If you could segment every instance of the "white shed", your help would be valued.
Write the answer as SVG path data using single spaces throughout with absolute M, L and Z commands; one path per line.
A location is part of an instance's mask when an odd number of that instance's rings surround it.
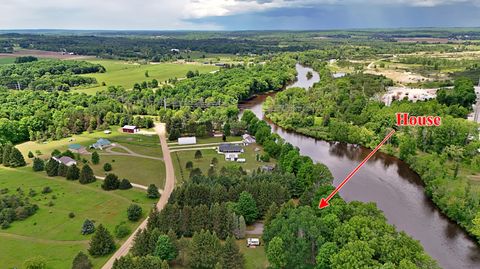
M 181 145 L 189 145 L 198 143 L 196 141 L 196 137 L 181 137 L 179 138 L 178 139 L 178 144 Z

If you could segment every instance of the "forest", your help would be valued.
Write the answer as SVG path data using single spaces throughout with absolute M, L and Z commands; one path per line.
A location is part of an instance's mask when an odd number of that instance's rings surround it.
M 24 89 L 48 91 L 67 91 L 72 87 L 83 85 L 95 84 L 98 82 L 93 78 L 78 75 L 83 74 L 102 72 L 106 72 L 103 66 L 82 61 L 39 60 L 34 57 L 18 57 L 15 64 L 5 65 L 0 66 L 0 85 L 9 89 L 24 90 Z

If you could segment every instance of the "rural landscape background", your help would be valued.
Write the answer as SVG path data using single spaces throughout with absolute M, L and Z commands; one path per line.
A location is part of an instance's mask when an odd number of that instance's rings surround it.
M 479 2 L 458 0 L 332 1 L 315 0 L 225 1 L 203 0 L 147 1 L 141 5 L 130 0 L 107 2 L 47 0 L 43 4 L 7 0 L 2 5 L 0 21 L 0 242 L 0 268 L 50 269 L 223 268 L 315 268 L 319 269 L 368 268 L 391 269 L 480 268 L 480 53 Z M 442 117 L 440 126 L 397 126 L 396 113 Z M 344 187 L 342 181 L 394 128 L 396 132 Z M 319 208 L 320 200 L 327 199 L 327 206 Z

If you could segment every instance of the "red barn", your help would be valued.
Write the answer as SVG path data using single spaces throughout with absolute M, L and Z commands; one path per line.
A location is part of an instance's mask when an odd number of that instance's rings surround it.
M 126 125 L 122 127 L 122 131 L 126 133 L 137 133 L 140 129 L 136 126 L 130 125 Z

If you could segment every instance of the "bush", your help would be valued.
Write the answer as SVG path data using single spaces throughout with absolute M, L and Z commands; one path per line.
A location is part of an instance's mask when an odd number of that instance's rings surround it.
M 42 171 L 44 170 L 45 166 L 45 164 L 43 160 L 39 158 L 34 158 L 33 161 L 33 165 L 32 167 L 33 171 L 37 172 Z
M 93 267 L 93 266 L 87 255 L 80 251 L 74 259 L 72 265 L 72 269 L 92 269 Z
M 187 161 L 185 168 L 188 170 L 191 170 L 193 167 L 193 162 L 191 161 Z
M 116 238 L 121 239 L 129 235 L 131 231 L 128 227 L 125 222 L 122 222 L 116 226 L 114 232 Z
M 33 157 L 34 159 L 34 154 L 30 151 L 28 153 L 28 158 L 32 159 Z
M 47 194 L 52 192 L 52 190 L 49 186 L 45 186 L 42 191 L 42 194 Z
M 119 185 L 120 183 L 117 176 L 114 174 L 108 174 L 105 179 L 102 185 L 101 184 L 102 189 L 107 190 L 114 190 L 119 188 Z
M 196 159 L 201 159 L 203 156 L 200 150 L 196 150 L 194 157 Z
M 132 187 L 132 186 L 129 180 L 125 179 L 122 179 L 122 180 L 119 185 L 119 189 L 121 190 L 125 190 L 133 188 Z
M 155 184 L 150 184 L 147 190 L 147 197 L 151 199 L 156 199 L 160 197 L 160 193 L 159 193 L 158 189 Z
M 127 215 L 129 220 L 132 221 L 138 221 L 142 216 L 142 209 L 139 205 L 135 204 L 131 204 L 128 208 L 127 211 Z
M 82 235 L 86 235 L 91 234 L 95 232 L 95 226 L 93 222 L 91 220 L 87 219 L 83 222 L 81 233 Z
M 91 160 L 94 165 L 95 165 L 99 164 L 100 160 L 100 158 L 99 154 L 95 151 L 92 153 Z
M 112 165 L 109 163 L 105 163 L 103 167 L 104 171 L 107 172 L 111 171 L 112 169 Z
M 29 259 L 26 261 L 25 260 L 24 267 L 26 269 L 46 269 L 47 267 L 46 261 L 43 257 L 39 256 L 38 257 L 34 257 Z
M 70 217 L 68 218 L 74 218 L 75 216 L 76 215 L 72 212 L 70 212 L 68 216 Z

